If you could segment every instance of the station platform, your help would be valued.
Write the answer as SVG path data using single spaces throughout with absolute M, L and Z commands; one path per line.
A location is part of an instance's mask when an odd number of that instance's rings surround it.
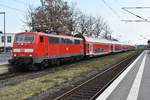
M 11 55 L 11 53 L 9 52 L 5 53 L 1 53 L 0 56 L 0 67 L 1 65 L 5 65 L 9 64 L 8 61 L 8 60 L 12 58 Z
M 148 50 L 144 50 L 140 56 L 126 69 L 117 79 L 112 82 L 109 87 L 105 89 L 105 91 L 95 100 L 150 100 L 150 51 Z
M 7 60 L 6 62 L 0 62 L 0 66 L 9 64 Z

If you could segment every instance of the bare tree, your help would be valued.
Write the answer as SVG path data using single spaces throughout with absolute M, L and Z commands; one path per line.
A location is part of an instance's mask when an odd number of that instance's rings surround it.
M 104 28 L 104 37 L 105 39 L 109 39 L 108 36 L 109 35 L 111 34 L 111 31 L 109 26 L 107 24 Z
M 94 19 L 94 17 L 90 16 L 87 15 L 81 12 L 78 12 L 76 16 L 75 25 L 75 31 L 78 33 L 86 35 L 91 35 L 93 31 Z
M 33 31 L 37 30 L 46 32 L 48 31 L 52 31 L 65 33 L 69 33 L 71 32 L 73 28 L 72 28 L 73 26 L 72 25 L 73 21 L 72 20 L 73 12 L 71 11 L 71 7 L 69 7 L 68 3 L 61 0 L 40 0 L 45 2 L 42 2 L 42 6 L 40 6 L 35 9 L 31 11 L 31 10 L 29 11 L 27 25 L 32 28 Z
M 33 19 L 33 14 L 35 10 L 32 6 L 33 5 L 29 5 L 26 16 L 25 17 L 25 21 L 22 21 L 26 24 L 23 26 L 27 26 L 28 29 L 25 30 L 30 30 L 31 31 L 32 30 L 33 31 L 32 27 L 33 29 L 33 22 L 34 24 Z
M 62 0 L 41 0 L 41 4 L 43 5 L 36 8 L 29 7 L 28 13 L 26 19 L 26 25 L 29 27 L 30 31 L 41 31 L 45 32 L 54 31 L 60 34 L 71 34 L 72 32 L 73 31 L 81 34 L 94 35 L 97 37 L 104 32 L 104 37 L 107 38 L 107 34 L 110 33 L 110 29 L 107 24 L 101 16 L 96 18 L 90 15 L 88 15 L 80 11 L 77 11 L 74 6 L 69 6 L 67 2 L 65 2 Z
M 106 26 L 107 28 L 107 25 L 103 18 L 100 16 L 98 17 L 97 17 L 95 21 L 95 25 L 94 29 L 96 37 L 98 37 L 104 29 Z
M 86 32 L 87 32 L 87 16 L 81 12 L 80 12 L 77 20 L 76 21 L 76 27 L 75 31 L 78 33 L 83 34 Z
M 87 21 L 87 31 L 90 36 L 94 34 L 94 30 L 95 18 L 92 16 L 88 16 Z

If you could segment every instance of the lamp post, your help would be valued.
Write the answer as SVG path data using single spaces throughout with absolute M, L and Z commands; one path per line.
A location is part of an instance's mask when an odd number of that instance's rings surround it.
M 3 28 L 4 34 L 4 52 L 6 52 L 6 38 L 5 25 L 5 12 L 0 12 L 0 14 L 3 14 L 4 16 L 4 30 Z

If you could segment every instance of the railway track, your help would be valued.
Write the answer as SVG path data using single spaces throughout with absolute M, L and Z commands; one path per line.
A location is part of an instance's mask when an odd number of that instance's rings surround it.
M 104 71 L 91 78 L 85 82 L 84 82 L 76 87 L 55 98 L 53 99 L 56 100 L 95 100 L 105 88 L 109 86 L 111 82 L 117 78 L 132 62 L 139 54 L 140 53 L 138 53 L 133 56 L 126 59 Z M 43 100 L 47 100 L 50 98 L 48 97 L 47 97 Z
M 37 78 L 48 74 L 54 72 L 60 68 L 67 68 L 75 65 L 77 63 L 68 63 L 64 65 L 63 65 L 60 67 L 55 67 L 49 68 L 45 70 L 37 72 L 32 72 L 18 73 L 12 73 L 14 72 L 10 73 L 7 73 L 3 75 L 0 75 L 0 88 L 1 88 L 8 85 L 19 83 L 23 81 L 25 81 L 31 79 Z M 90 62 L 92 59 L 89 59 Z
M 66 63 L 58 67 L 57 67 L 54 65 L 53 64 L 51 68 L 44 69 L 46 70 L 38 71 L 23 72 L 10 71 L 9 73 L 9 71 L 5 73 L 1 74 L 0 75 L 0 88 L 4 87 L 5 86 L 17 83 L 28 80 L 28 79 L 32 79 L 37 78 L 41 76 L 43 76 L 53 72 L 58 69 L 62 67 L 63 68 L 67 68 L 75 65 L 77 63 L 73 62 L 66 62 Z M 88 58 L 90 59 L 86 59 L 89 61 L 93 60 L 95 58 Z M 80 60 L 79 63 L 83 61 L 84 60 Z

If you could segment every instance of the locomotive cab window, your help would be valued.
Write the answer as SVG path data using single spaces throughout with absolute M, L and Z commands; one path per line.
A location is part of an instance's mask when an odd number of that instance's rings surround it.
M 34 35 L 32 34 L 26 34 L 28 35 L 22 34 L 18 34 L 20 35 L 16 35 L 15 40 L 17 43 L 28 42 L 33 42 L 34 40 Z
M 34 39 L 34 35 L 25 35 L 24 40 L 26 42 L 32 42 Z

